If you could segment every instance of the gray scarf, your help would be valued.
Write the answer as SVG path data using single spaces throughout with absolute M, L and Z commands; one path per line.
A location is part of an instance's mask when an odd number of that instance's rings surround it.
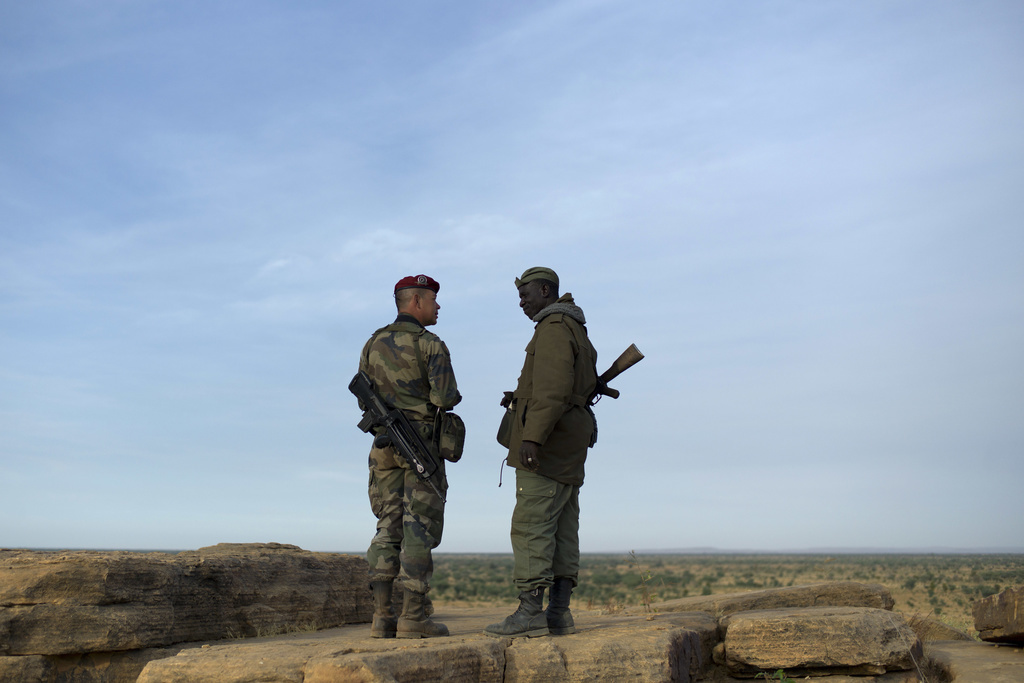
M 532 319 L 535 322 L 539 322 L 544 318 L 551 314 L 558 313 L 564 314 L 574 319 L 582 325 L 586 324 L 584 313 L 581 308 L 573 304 L 561 302 L 556 302 L 549 305 L 536 314 Z

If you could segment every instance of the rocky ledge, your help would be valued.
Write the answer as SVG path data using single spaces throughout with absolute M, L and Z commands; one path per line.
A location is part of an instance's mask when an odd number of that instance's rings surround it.
M 510 607 L 502 610 L 437 608 L 437 617 L 451 628 L 451 637 L 415 641 L 370 639 L 368 625 L 371 609 L 364 561 L 359 557 L 311 552 L 280 544 L 225 544 L 181 554 L 0 551 L 0 680 L 48 683 L 262 682 L 529 681 L 738 681 L 784 669 L 789 677 L 822 676 L 830 683 L 868 682 L 1024 682 L 1023 634 L 1018 620 L 1022 590 L 1014 588 L 990 599 L 991 606 L 975 607 L 992 639 L 1005 644 L 982 643 L 925 619 L 909 623 L 892 610 L 892 598 L 883 586 L 843 582 L 677 600 L 616 614 L 576 610 L 576 635 L 530 639 L 494 639 L 481 634 L 482 627 L 503 617 Z

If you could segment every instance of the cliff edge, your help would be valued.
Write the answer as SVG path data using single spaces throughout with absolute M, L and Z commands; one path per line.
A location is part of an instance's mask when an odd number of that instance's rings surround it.
M 505 681 L 737 681 L 785 670 L 787 677 L 823 677 L 829 682 L 1024 682 L 1024 660 L 1017 616 L 1022 591 L 1011 589 L 975 611 L 1002 646 L 974 641 L 967 636 L 921 621 L 909 623 L 892 611 L 893 599 L 882 585 L 836 582 L 670 601 L 617 614 L 574 609 L 578 633 L 532 639 L 495 639 L 482 634 L 483 627 L 502 618 L 511 609 L 454 609 L 437 604 L 437 617 L 451 628 L 451 637 L 413 641 L 371 639 L 368 626 L 372 611 L 363 558 L 310 551 L 284 544 L 222 544 L 175 555 L 161 553 L 0 551 L 0 681 L 52 683 L 284 682 Z

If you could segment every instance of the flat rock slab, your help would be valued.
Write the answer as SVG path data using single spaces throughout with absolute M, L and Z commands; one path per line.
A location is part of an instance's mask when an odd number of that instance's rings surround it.
M 916 614 L 905 618 L 908 624 L 922 642 L 956 640 L 976 642 L 969 634 L 933 618 Z
M 804 585 L 708 596 L 697 596 L 662 602 L 651 606 L 659 612 L 684 612 L 701 611 L 718 616 L 723 616 L 743 611 L 783 608 L 832 606 L 837 607 L 869 607 L 891 611 L 895 603 L 889 591 L 881 585 L 855 582 L 824 582 Z
M 952 682 L 947 679 L 921 678 L 916 671 L 904 671 L 902 672 L 892 672 L 876 676 L 863 676 L 831 675 L 823 677 L 802 677 L 798 679 L 788 678 L 793 682 L 810 680 L 819 683 L 919 683 L 923 680 L 929 683 L 969 683 L 969 681 Z M 701 679 L 701 683 L 751 683 L 751 677 L 740 678 L 729 676 L 719 671 L 715 671 L 708 677 Z M 754 679 L 759 683 L 766 679 L 758 678 Z M 972 683 L 980 683 L 979 680 Z M 766 681 L 774 680 L 770 678 Z
M 929 676 L 929 680 L 948 680 L 957 683 L 1024 683 L 1024 649 L 1013 646 L 1002 646 L 977 642 L 947 641 L 938 641 L 925 644 L 925 655 L 935 674 Z
M 972 607 L 975 626 L 982 640 L 992 642 L 1024 644 L 1024 587 L 1006 589 L 999 593 L 974 602 Z
M 222 642 L 184 649 L 175 656 L 148 663 L 138 679 L 139 683 L 226 683 L 295 681 L 303 683 L 380 682 L 435 680 L 453 683 L 516 681 L 589 681 L 593 680 L 692 681 L 710 664 L 704 644 L 717 638 L 717 622 L 706 614 L 679 614 L 648 617 L 608 616 L 576 611 L 577 634 L 529 639 L 494 638 L 482 634 L 484 626 L 501 620 L 510 610 L 453 610 L 440 610 L 434 617 L 449 626 L 450 637 L 417 640 L 371 639 L 368 626 L 348 626 L 321 632 L 233 642 Z
M 223 544 L 177 554 L 155 553 L 75 551 L 55 552 L 0 550 L 0 655 L 58 655 L 135 650 L 192 641 L 247 636 L 370 621 L 372 610 L 365 560 L 355 556 L 305 551 L 295 546 L 276 544 Z
M 618 681 L 630 679 L 641 681 L 695 681 L 711 664 L 709 654 L 703 645 L 717 638 L 717 625 L 711 616 L 697 613 L 681 618 L 666 615 L 617 624 L 613 622 L 582 629 L 577 637 L 555 637 L 513 640 L 506 651 L 505 683 L 543 681 Z
M 177 648 L 158 648 L 112 653 L 94 653 L 75 655 L 46 656 L 42 655 L 0 656 L 0 681 L 14 683 L 134 683 L 147 664 L 156 659 L 173 656 L 181 650 Z
M 452 683 L 467 681 L 701 681 L 716 683 L 750 680 L 750 674 L 733 676 L 723 667 L 710 667 L 709 651 L 718 641 L 717 619 L 704 613 L 680 613 L 633 616 L 575 610 L 578 634 L 530 639 L 496 639 L 481 634 L 482 627 L 500 620 L 511 610 L 445 608 L 442 604 L 436 616 L 451 628 L 452 637 L 420 640 L 371 639 L 368 624 L 353 625 L 317 632 L 189 644 L 178 647 L 80 656 L 0 656 L 0 681 L 124 683 L 205 682 L 230 683 L 291 681 L 317 683 L 437 680 Z M 1024 654 L 1020 648 L 973 642 L 938 642 L 925 644 L 924 679 L 936 683 L 1021 683 L 1024 679 Z M 916 670 L 857 677 L 834 673 L 821 681 L 829 683 L 916 683 L 919 679 Z
M 882 609 L 845 607 L 817 607 L 764 610 L 735 613 L 720 620 L 720 627 L 724 634 L 723 642 L 716 649 L 715 660 L 734 674 L 754 674 L 784 669 L 792 676 L 821 675 L 880 675 L 888 672 L 912 670 L 922 659 L 922 646 L 916 635 L 900 615 Z

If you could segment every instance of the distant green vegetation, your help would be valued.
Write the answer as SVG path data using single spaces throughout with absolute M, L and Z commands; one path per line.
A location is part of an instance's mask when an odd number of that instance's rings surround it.
M 581 558 L 580 583 L 573 594 L 574 605 L 589 609 L 619 610 L 627 606 L 640 606 L 683 597 L 729 593 L 830 581 L 852 581 L 881 584 L 894 596 L 896 610 L 906 615 L 933 616 L 967 632 L 972 629 L 971 602 L 1012 586 L 1024 586 L 1024 555 L 731 555 L 643 555 L 585 555 Z M 517 594 L 511 582 L 513 560 L 511 554 L 478 555 L 436 554 L 432 596 L 436 602 L 472 605 L 511 604 Z

